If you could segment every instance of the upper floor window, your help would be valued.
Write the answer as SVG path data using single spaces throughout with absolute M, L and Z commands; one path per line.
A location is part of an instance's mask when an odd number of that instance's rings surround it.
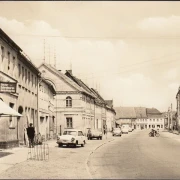
M 4 48 L 5 47 L 1 46 L 1 52 L 2 60 L 3 60 L 5 55 L 4 52 Z
M 25 69 L 25 80 L 27 80 L 27 69 Z
M 7 52 L 8 58 L 8 71 L 10 68 L 10 52 Z
M 22 65 L 22 78 L 24 78 L 24 67 Z
M 66 99 L 66 107 L 72 107 L 72 99 L 69 95 Z
M 18 64 L 19 74 L 19 78 L 21 75 L 21 66 L 22 65 Z
M 34 82 L 33 79 L 33 74 L 32 76 L 32 87 Z
M 28 72 L 28 79 L 30 83 L 30 72 Z
M 13 55 L 13 69 L 15 66 L 15 57 Z

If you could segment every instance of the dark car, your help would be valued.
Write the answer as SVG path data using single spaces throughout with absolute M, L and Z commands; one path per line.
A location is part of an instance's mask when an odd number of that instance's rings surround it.
M 112 135 L 115 136 L 121 136 L 122 134 L 122 132 L 120 128 L 114 128 L 112 132 Z
M 93 129 L 95 130 L 89 129 L 88 134 L 87 132 L 87 136 L 88 140 L 92 140 L 94 138 L 101 140 L 102 140 L 102 132 L 98 130 Z

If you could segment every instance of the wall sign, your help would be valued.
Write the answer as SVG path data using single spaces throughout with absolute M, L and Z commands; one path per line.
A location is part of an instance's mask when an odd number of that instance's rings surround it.
M 7 92 L 12 93 L 16 93 L 16 83 L 12 82 L 0 82 L 0 92 Z

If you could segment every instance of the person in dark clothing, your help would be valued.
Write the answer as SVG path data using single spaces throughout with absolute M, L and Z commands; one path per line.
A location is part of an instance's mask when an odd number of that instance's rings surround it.
M 29 145 L 30 149 L 32 147 L 34 147 L 34 142 L 35 130 L 33 126 L 32 125 L 34 124 L 30 123 L 30 127 L 27 128 L 27 133 L 29 141 Z

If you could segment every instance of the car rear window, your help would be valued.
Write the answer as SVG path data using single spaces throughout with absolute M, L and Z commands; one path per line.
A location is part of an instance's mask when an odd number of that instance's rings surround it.
M 77 132 L 75 131 L 64 131 L 63 135 L 77 135 Z

